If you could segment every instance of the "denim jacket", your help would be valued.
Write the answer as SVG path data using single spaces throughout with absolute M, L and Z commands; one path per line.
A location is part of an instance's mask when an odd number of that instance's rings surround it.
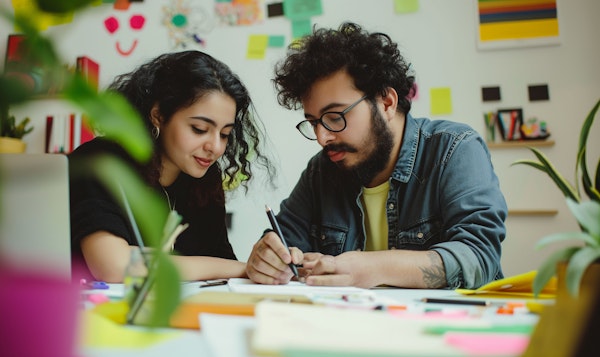
M 444 264 L 448 288 L 476 288 L 503 276 L 500 263 L 501 243 L 505 237 L 506 203 L 493 168 L 487 147 L 478 133 L 467 125 L 449 121 L 414 118 L 407 114 L 403 140 L 398 159 L 390 179 L 390 188 L 387 200 L 388 249 L 434 250 L 440 254 Z M 364 210 L 361 203 L 362 186 L 349 179 L 321 151 L 312 158 L 289 197 L 281 202 L 278 220 L 287 242 L 305 252 L 319 252 L 330 255 L 337 255 L 345 251 L 364 250 L 365 244 Z

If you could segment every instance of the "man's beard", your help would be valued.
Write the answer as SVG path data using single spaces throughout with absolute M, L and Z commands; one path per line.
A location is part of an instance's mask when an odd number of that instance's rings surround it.
M 393 134 L 387 126 L 383 117 L 379 112 L 376 107 L 372 106 L 371 113 L 372 131 L 365 141 L 365 145 L 374 145 L 371 151 L 365 159 L 350 167 L 346 166 L 341 162 L 337 164 L 339 168 L 351 175 L 352 179 L 364 186 L 368 185 L 375 177 L 378 174 L 385 169 L 391 154 L 393 148 L 394 142 Z M 327 146 L 325 149 L 332 149 L 337 151 L 358 152 L 357 148 L 344 144 Z

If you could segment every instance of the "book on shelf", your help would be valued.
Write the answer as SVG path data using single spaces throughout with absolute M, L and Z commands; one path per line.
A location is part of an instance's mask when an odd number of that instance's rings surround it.
M 76 68 L 77 72 L 81 74 L 85 78 L 87 82 L 94 90 L 98 90 L 99 82 L 99 70 L 100 68 L 98 63 L 87 56 L 81 56 L 76 58 Z
M 45 153 L 69 153 L 82 144 L 94 138 L 95 135 L 92 129 L 86 122 L 84 116 L 80 113 L 54 115 L 50 114 L 46 116 L 46 125 L 45 148 Z

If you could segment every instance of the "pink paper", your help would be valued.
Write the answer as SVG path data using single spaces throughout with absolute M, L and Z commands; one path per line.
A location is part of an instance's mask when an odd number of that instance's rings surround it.
M 481 333 L 459 332 L 447 332 L 444 336 L 445 342 L 458 348 L 464 351 L 469 355 L 474 356 L 494 356 L 498 355 L 509 356 L 520 356 L 526 349 L 528 345 L 530 337 L 528 335 L 507 333 Z

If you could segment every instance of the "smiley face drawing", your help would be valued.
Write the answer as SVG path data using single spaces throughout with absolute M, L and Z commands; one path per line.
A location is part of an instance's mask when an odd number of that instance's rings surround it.
M 134 38 L 132 42 L 123 44 L 122 42 L 117 39 L 115 46 L 118 53 L 123 56 L 128 56 L 132 54 L 138 44 L 138 39 Z M 139 14 L 133 14 L 128 18 L 129 27 L 135 32 L 140 31 L 144 27 L 146 19 L 143 15 Z M 118 18 L 114 16 L 108 16 L 104 21 L 104 26 L 110 35 L 114 35 L 120 28 L 120 23 Z

